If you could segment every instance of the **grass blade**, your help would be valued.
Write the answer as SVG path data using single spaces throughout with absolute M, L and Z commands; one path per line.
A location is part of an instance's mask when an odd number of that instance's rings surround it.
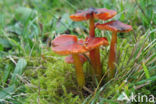
M 12 75 L 11 81 L 12 83 L 16 82 L 17 78 L 16 77 L 17 75 L 21 75 L 23 71 L 23 70 L 26 66 L 27 64 L 26 60 L 22 58 L 23 59 L 19 59 L 17 63 L 14 71 Z
M 143 63 L 142 62 L 143 69 L 145 73 L 146 78 L 149 79 L 150 77 L 150 75 L 148 70 L 145 64 Z

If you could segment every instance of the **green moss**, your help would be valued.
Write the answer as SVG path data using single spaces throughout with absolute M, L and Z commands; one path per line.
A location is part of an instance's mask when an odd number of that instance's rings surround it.
M 72 90 L 78 91 L 76 89 L 76 84 L 75 71 L 73 67 L 71 65 L 64 63 L 64 61 L 62 57 L 60 59 L 60 55 L 58 58 L 54 53 L 51 57 L 47 56 L 42 60 L 41 59 L 42 64 L 40 65 L 43 66 L 33 73 L 32 69 L 27 69 L 27 72 L 25 73 L 30 73 L 32 72 L 31 76 L 31 80 L 30 84 L 27 84 L 26 86 L 27 91 L 26 91 L 28 95 L 27 96 L 26 102 L 29 104 L 29 103 L 33 103 L 33 104 L 37 103 L 37 99 L 40 99 L 41 104 L 53 103 L 56 104 L 67 104 L 65 103 L 73 104 L 80 103 L 80 101 L 79 96 L 76 96 L 70 92 L 72 92 Z

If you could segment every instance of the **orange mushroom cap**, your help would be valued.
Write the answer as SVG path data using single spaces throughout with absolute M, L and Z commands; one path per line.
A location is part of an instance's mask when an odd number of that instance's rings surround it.
M 88 50 L 91 50 L 95 48 L 101 46 L 99 45 L 104 45 L 105 46 L 109 45 L 107 38 L 103 37 L 87 37 L 85 41 L 85 45 Z
M 62 34 L 61 36 L 57 37 L 52 41 L 52 45 L 53 47 L 65 44 L 70 43 L 76 42 L 77 41 L 77 37 L 74 35 L 70 35 Z
M 56 38 L 52 41 L 52 50 L 58 54 L 62 55 L 75 54 L 79 53 L 83 53 L 87 51 L 86 48 L 82 45 L 78 43 L 78 40 L 76 36 L 72 35 L 62 35 Z
M 125 24 L 119 21 L 110 21 L 110 22 L 102 24 L 98 24 L 95 26 L 99 29 L 104 30 L 106 30 L 118 32 L 128 32 L 132 30 L 132 26 Z
M 96 13 L 94 13 L 94 17 L 98 19 L 105 20 L 107 20 L 113 17 L 117 14 L 117 12 L 113 10 L 109 10 L 105 8 L 99 8 L 101 9 L 96 9 Z
M 81 21 L 88 20 L 91 16 L 92 15 L 97 19 L 99 19 L 106 20 L 111 18 L 117 14 L 116 11 L 113 10 L 109 10 L 105 8 L 96 9 L 94 8 L 89 8 L 88 10 L 84 11 L 80 11 L 75 14 L 73 14 L 69 17 L 74 21 Z
M 79 11 L 75 14 L 73 14 L 69 17 L 74 21 L 81 21 L 88 20 L 90 17 L 90 13 L 87 9 L 87 11 Z
M 72 55 L 68 55 L 65 59 L 65 62 L 69 64 L 73 64 L 74 63 L 74 59 L 73 59 Z M 84 55 L 80 54 L 79 53 L 80 60 L 82 64 L 87 61 L 87 59 Z

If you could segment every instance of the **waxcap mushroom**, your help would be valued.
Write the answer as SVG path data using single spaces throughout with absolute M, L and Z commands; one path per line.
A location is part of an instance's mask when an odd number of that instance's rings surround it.
M 73 60 L 74 58 L 73 64 L 75 65 L 77 78 L 78 84 L 81 88 L 83 87 L 85 83 L 82 64 L 81 60 L 79 56 L 79 54 L 84 53 L 88 51 L 93 51 L 91 50 L 96 49 L 101 45 L 108 45 L 108 43 L 107 39 L 102 37 L 103 38 L 99 37 L 88 37 L 84 40 L 86 41 L 80 40 L 78 41 L 77 37 L 73 35 L 62 35 L 56 38 L 52 41 L 52 50 L 56 53 L 62 55 L 70 55 L 68 54 L 72 55 Z M 96 61 L 96 62 L 100 63 L 97 61 Z M 98 72 L 100 71 L 95 71 Z
M 97 19 L 105 20 L 109 19 L 113 17 L 117 14 L 116 11 L 112 10 L 109 10 L 105 8 L 96 9 L 94 8 L 89 8 L 88 10 L 84 10 L 83 12 L 83 10 L 79 11 L 75 14 L 73 14 L 69 17 L 74 21 L 81 21 L 88 20 L 91 16 L 92 15 Z
M 128 25 L 116 20 L 117 21 L 112 21 L 102 24 L 98 24 L 100 23 L 96 24 L 96 26 L 97 28 L 103 30 L 107 30 L 117 32 L 128 32 L 132 30 L 132 26 Z
M 84 46 L 79 44 L 77 37 L 73 35 L 62 35 L 56 38 L 52 41 L 52 50 L 56 53 L 62 55 L 66 55 L 71 54 L 74 61 L 73 62 L 74 66 L 75 64 L 76 76 L 79 87 L 81 87 L 82 88 L 85 84 L 85 80 L 83 71 L 83 67 L 79 56 L 80 53 L 83 53 L 87 51 Z M 80 42 L 82 42 L 81 40 Z
M 116 50 L 117 38 L 117 32 L 128 32 L 132 30 L 132 26 L 125 24 L 119 21 L 111 21 L 103 24 L 96 24 L 96 27 L 99 29 L 103 30 L 107 30 L 112 31 L 112 37 L 110 47 L 109 57 L 108 62 L 108 66 L 110 71 L 109 73 L 109 77 L 112 78 L 114 77 L 116 69 L 115 71 L 116 54 Z

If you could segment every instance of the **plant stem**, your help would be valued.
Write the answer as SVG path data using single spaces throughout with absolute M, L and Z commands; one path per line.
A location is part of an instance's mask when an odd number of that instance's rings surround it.
M 81 64 L 80 57 L 77 55 L 79 54 L 73 54 L 72 57 L 73 57 L 75 66 L 76 72 L 77 81 L 80 88 L 81 87 L 82 88 L 85 84 L 85 80 L 84 76 L 82 62 Z
M 90 57 L 91 63 L 92 65 L 97 78 L 98 78 L 99 81 L 101 78 L 102 73 L 100 59 L 99 47 L 96 48 L 90 51 Z M 90 18 L 89 23 L 89 27 L 90 25 L 89 30 L 90 28 L 89 33 L 90 37 L 95 37 L 95 26 L 93 14 Z
M 109 56 L 108 66 L 110 71 L 109 75 L 110 73 L 110 78 L 113 78 L 115 74 L 115 68 L 116 54 L 116 50 L 117 36 L 117 32 L 112 32 L 112 37 L 110 49 Z

